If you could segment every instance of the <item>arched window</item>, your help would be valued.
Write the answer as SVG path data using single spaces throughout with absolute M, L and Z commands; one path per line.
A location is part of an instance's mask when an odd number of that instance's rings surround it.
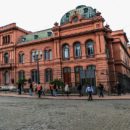
M 96 70 L 96 66 L 94 65 L 89 65 L 88 67 L 87 65 L 87 70 L 94 70 L 95 71 Z
M 31 51 L 31 62 L 34 62 L 35 60 L 35 50 Z
M 64 46 L 63 44 L 63 59 L 69 59 L 70 56 L 69 51 L 69 47 L 66 43 Z
M 93 56 L 94 54 L 94 42 L 91 40 L 90 40 L 86 42 L 86 55 L 89 56 Z
M 21 80 L 25 79 L 25 72 L 22 70 L 21 69 L 18 73 L 18 79 Z
M 24 53 L 19 53 L 19 62 L 20 64 L 24 63 Z
M 37 61 L 38 60 L 42 60 L 43 52 L 40 50 L 32 50 L 31 53 L 31 62 Z
M 51 68 L 47 68 L 46 70 L 45 68 L 45 82 L 49 82 L 53 80 L 52 69 Z
M 44 59 L 47 60 L 52 60 L 52 50 L 50 49 L 48 50 L 44 50 Z
M 80 58 L 81 56 L 81 47 L 79 42 L 76 42 L 74 45 L 74 54 L 76 58 Z
M 4 74 L 4 83 L 5 85 L 9 84 L 10 80 L 10 76 L 9 71 L 5 71 Z
M 31 72 L 31 76 L 32 82 L 38 83 L 38 74 L 37 70 L 32 70 Z
M 74 68 L 75 74 L 75 82 L 76 84 L 80 83 L 80 72 L 83 71 L 83 67 L 81 66 L 77 66 Z
M 63 69 L 63 73 L 64 83 L 66 83 L 70 84 L 71 82 L 71 68 L 70 67 L 66 67 L 64 68 Z
M 5 64 L 9 63 L 9 57 L 8 53 L 5 53 L 4 56 L 4 62 Z

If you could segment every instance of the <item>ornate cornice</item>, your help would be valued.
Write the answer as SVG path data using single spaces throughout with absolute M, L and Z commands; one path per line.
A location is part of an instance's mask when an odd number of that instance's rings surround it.
M 69 38 L 79 36 L 86 35 L 84 34 L 89 34 L 99 32 L 103 32 L 101 31 L 105 32 L 106 30 L 103 28 L 99 28 L 101 29 L 96 29 L 82 32 L 70 34 L 62 36 L 57 36 L 53 38 L 55 40 Z
M 74 24 L 65 24 L 67 25 L 53 27 L 53 31 L 61 31 L 74 28 L 79 27 L 86 25 L 89 25 L 94 23 L 97 22 L 101 21 L 104 22 L 104 18 L 100 16 L 99 16 L 86 20 L 84 20 L 84 19 L 79 22 L 78 22 Z
M 128 52 L 127 47 L 124 46 L 124 45 L 119 38 L 115 38 L 117 39 L 114 39 L 113 43 L 116 44 L 120 44 L 125 51 L 129 57 L 130 59 L 130 56 Z

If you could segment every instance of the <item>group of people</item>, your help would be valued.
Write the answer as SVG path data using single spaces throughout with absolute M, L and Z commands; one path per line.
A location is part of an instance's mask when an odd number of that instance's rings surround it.
M 91 84 L 87 84 L 86 86 L 81 86 L 83 85 L 79 84 L 78 83 L 77 90 L 79 94 L 79 96 L 83 96 L 84 91 L 86 94 L 87 92 L 88 98 L 88 100 L 91 101 L 93 100 L 92 96 L 94 92 L 94 90 Z M 44 96 L 45 94 L 45 92 L 41 84 L 39 82 L 38 84 L 34 83 L 30 83 L 29 86 L 29 95 L 32 96 L 33 96 L 34 92 L 38 95 L 39 99 L 43 93 Z M 53 96 L 57 96 L 57 93 L 58 89 L 55 83 L 53 86 L 51 83 L 49 87 L 51 95 Z M 99 93 L 99 97 L 104 97 L 104 88 L 103 84 L 99 83 L 98 87 Z M 70 88 L 69 84 L 65 83 L 64 90 L 63 90 L 66 95 L 69 96 L 70 92 Z M 119 82 L 117 82 L 116 86 L 117 90 L 117 94 L 120 95 L 121 95 L 121 86 Z M 23 88 L 21 84 L 19 82 L 18 87 L 18 94 L 21 94 L 22 90 L 22 88 Z
M 40 99 L 41 95 L 43 95 L 45 96 L 45 93 L 43 88 L 41 84 L 40 83 L 36 84 L 34 83 L 30 83 L 29 91 L 29 95 L 32 96 L 33 96 L 34 91 L 38 96 Z
M 91 84 L 87 84 L 86 86 L 81 86 L 83 85 L 79 84 L 78 83 L 77 90 L 79 94 L 79 96 L 83 96 L 84 91 L 86 91 L 84 92 L 88 94 L 88 100 L 91 101 L 93 100 L 92 96 L 94 92 L 94 90 Z M 100 83 L 98 87 L 99 91 L 99 97 L 104 97 L 104 86 Z M 65 86 L 64 90 L 67 96 L 69 96 L 70 90 L 69 85 L 67 84 L 65 84 Z M 84 89 L 84 88 L 85 88 L 86 89 Z
M 39 82 L 38 84 L 34 83 L 30 82 L 32 83 L 29 83 L 29 95 L 32 96 L 33 96 L 34 93 L 38 94 L 39 99 L 43 93 L 44 96 L 45 94 L 45 93 L 41 84 Z M 23 90 L 22 84 L 20 83 L 18 83 L 18 94 L 21 95 Z
M 53 86 L 51 83 L 49 87 L 50 87 L 50 90 L 51 96 L 57 96 L 57 89 L 58 89 L 55 83 Z

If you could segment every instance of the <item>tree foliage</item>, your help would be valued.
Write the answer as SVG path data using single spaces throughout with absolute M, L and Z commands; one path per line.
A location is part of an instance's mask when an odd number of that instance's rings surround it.
M 50 82 L 50 84 L 58 86 L 58 88 L 63 87 L 64 87 L 64 82 L 60 79 L 54 79 L 54 80 Z

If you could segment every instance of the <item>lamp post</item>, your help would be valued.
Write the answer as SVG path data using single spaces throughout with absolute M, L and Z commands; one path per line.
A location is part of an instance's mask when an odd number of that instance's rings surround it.
M 34 50 L 32 54 L 34 59 L 34 60 L 37 64 L 37 83 L 40 83 L 40 79 L 39 66 L 39 60 L 43 59 L 42 58 L 42 51 L 40 50 L 35 50 L 35 52 Z

